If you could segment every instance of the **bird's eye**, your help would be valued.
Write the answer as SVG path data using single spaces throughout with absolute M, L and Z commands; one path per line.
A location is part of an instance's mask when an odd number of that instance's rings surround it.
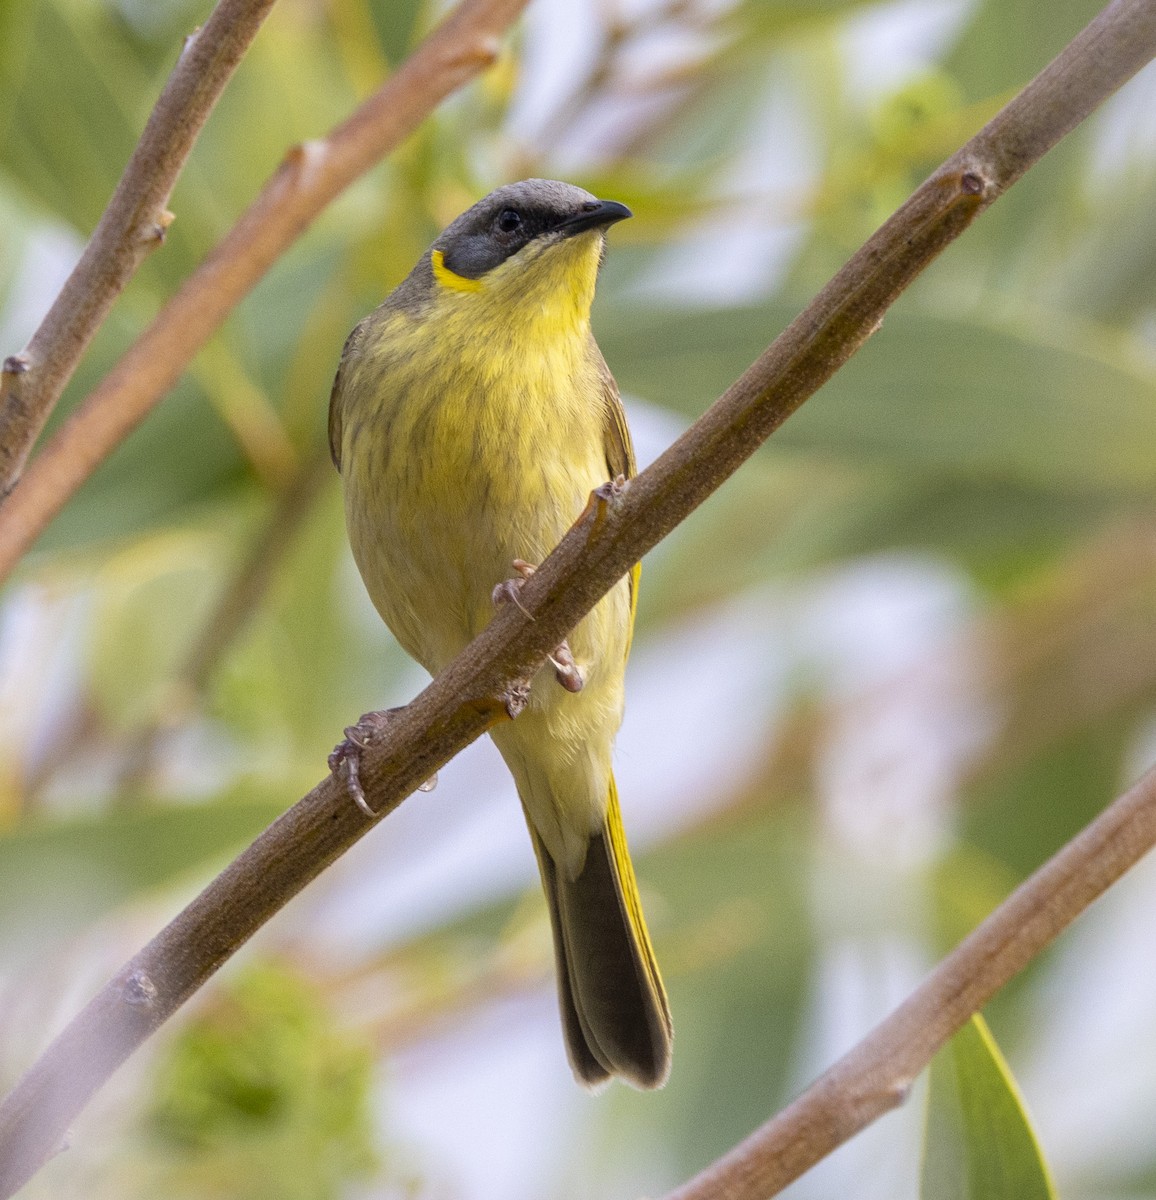
M 497 226 L 499 230 L 506 233 L 510 233 L 518 229 L 522 222 L 522 217 L 515 209 L 505 209 L 499 215 L 497 219 Z

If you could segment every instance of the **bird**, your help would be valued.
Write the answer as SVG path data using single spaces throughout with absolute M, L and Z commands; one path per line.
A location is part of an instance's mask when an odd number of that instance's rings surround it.
M 517 582 L 545 558 L 582 512 L 595 488 L 634 475 L 635 459 L 618 388 L 593 338 L 589 319 L 609 226 L 632 215 L 626 206 L 560 181 L 531 179 L 498 187 L 446 226 L 407 277 L 349 334 L 334 382 L 329 409 L 329 447 L 343 482 L 345 517 L 352 553 L 376 609 L 405 651 L 435 676 L 488 624 L 501 598 L 517 599 Z M 637 566 L 599 601 L 531 681 L 524 711 L 490 732 L 512 775 L 531 837 L 550 914 L 563 1033 L 571 1067 L 578 1082 L 593 1089 L 615 1077 L 644 1090 L 664 1085 L 670 1069 L 673 1031 L 669 1005 L 645 921 L 625 837 L 610 757 L 623 714 L 625 669 L 631 641 L 639 576 Z M 364 806 L 356 773 L 359 751 L 388 724 L 388 714 L 370 713 L 348 731 L 331 758 Z

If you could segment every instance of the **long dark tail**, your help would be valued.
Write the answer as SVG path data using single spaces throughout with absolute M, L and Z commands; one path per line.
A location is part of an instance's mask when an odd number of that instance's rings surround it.
M 596 1086 L 616 1074 L 640 1089 L 656 1088 L 666 1082 L 671 1062 L 672 1026 L 668 1003 L 646 927 L 624 835 L 615 785 L 611 779 L 607 816 L 602 830 L 591 838 L 583 870 L 574 881 L 564 878 L 531 826 L 553 928 L 560 1004 L 569 1058 L 577 1079 L 588 1086 Z

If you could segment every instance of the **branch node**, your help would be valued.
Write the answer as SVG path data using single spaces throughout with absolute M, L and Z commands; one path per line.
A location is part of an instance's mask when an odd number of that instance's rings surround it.
M 27 353 L 23 351 L 4 358 L 1 374 L 12 377 L 19 377 L 28 373 L 31 368 L 31 362 Z
M 198 40 L 203 30 L 203 26 L 196 26 L 184 39 L 181 52 L 178 58 L 178 62 L 184 58 L 191 50 Z
M 598 486 L 591 493 L 586 507 L 576 523 L 580 524 L 593 512 L 593 520 L 590 530 L 590 536 L 594 535 L 613 507 L 617 506 L 623 496 L 629 487 L 629 482 L 624 475 L 619 474 L 616 478 Z
M 175 214 L 164 208 L 152 223 L 147 227 L 142 239 L 146 243 L 150 245 L 158 245 L 164 242 L 168 228 L 175 219 Z
M 991 182 L 976 170 L 967 170 L 962 173 L 959 180 L 959 186 L 962 194 L 975 196 L 985 196 Z
M 499 697 L 509 718 L 513 720 L 524 710 L 528 703 L 530 692 L 530 683 L 526 680 L 519 680 L 512 683 Z
M 467 45 L 453 48 L 447 62 L 450 67 L 473 69 L 488 67 L 496 61 L 501 51 L 501 40 L 495 35 L 484 35 Z
M 148 974 L 142 970 L 136 968 L 128 975 L 122 986 L 122 995 L 126 1003 L 134 1007 L 143 1008 L 150 1008 L 158 998 L 158 990 L 156 985 Z
M 894 1078 L 883 1090 L 884 1099 L 890 1108 L 898 1108 L 905 1104 L 910 1096 L 914 1082 L 913 1078 L 908 1076 Z
M 619 474 L 612 480 L 600 485 L 592 491 L 592 495 L 601 505 L 609 506 L 618 502 L 628 489 L 630 483 L 624 475 Z
M 326 153 L 327 145 L 325 141 L 317 139 L 311 139 L 296 144 L 288 150 L 282 162 L 282 170 L 295 176 L 295 183 L 300 184 L 305 182 L 308 176 L 322 161 Z

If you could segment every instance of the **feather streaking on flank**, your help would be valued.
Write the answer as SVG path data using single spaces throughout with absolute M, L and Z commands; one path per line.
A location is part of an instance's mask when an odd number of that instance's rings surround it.
M 403 647 L 431 673 L 441 671 L 492 619 L 494 588 L 512 575 L 514 560 L 541 563 L 581 512 L 593 488 L 635 469 L 619 393 L 590 332 L 590 311 L 609 224 L 631 215 L 623 206 L 562 183 L 534 179 L 494 191 L 449 226 L 399 287 L 349 335 L 330 404 L 330 447 L 344 480 L 346 520 L 354 556 L 374 604 Z M 594 1085 L 616 1074 L 641 1087 L 660 1086 L 670 1070 L 670 1012 L 645 925 L 625 840 L 611 765 L 613 742 L 622 717 L 624 671 L 630 643 L 638 569 L 607 594 L 567 638 L 582 686 L 572 695 L 546 666 L 533 680 L 526 711 L 491 734 L 514 777 L 534 844 L 552 920 L 563 1023 L 571 1064 L 580 1081 Z

